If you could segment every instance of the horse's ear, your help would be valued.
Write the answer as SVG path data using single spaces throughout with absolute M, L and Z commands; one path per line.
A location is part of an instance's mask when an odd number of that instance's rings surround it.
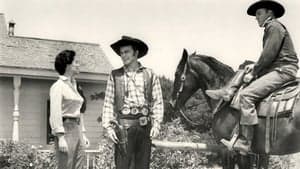
M 186 61 L 188 56 L 188 53 L 186 49 L 184 49 L 183 52 L 182 57 L 180 63 L 181 64 L 185 64 Z
M 186 49 L 184 48 L 183 47 L 183 51 L 182 55 L 188 55 L 188 53 Z
M 176 72 L 182 72 L 186 64 L 188 56 L 188 53 L 186 49 L 184 49 L 183 52 L 182 57 L 177 67 Z

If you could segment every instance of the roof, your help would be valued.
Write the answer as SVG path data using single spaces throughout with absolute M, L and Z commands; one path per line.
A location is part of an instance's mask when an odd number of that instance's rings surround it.
M 21 68 L 25 69 L 40 70 L 45 70 L 54 71 L 54 60 L 56 55 L 63 50 L 67 49 L 74 50 L 81 63 L 80 70 L 82 73 L 95 74 L 103 74 L 107 75 L 111 72 L 112 67 L 110 63 L 106 57 L 103 51 L 98 44 L 90 43 L 74 42 L 59 40 L 54 40 L 38 38 L 27 37 L 13 36 L 6 36 L 4 32 L 2 35 L 0 33 L 0 67 Z M 0 14 L 0 27 L 5 27 L 4 16 Z

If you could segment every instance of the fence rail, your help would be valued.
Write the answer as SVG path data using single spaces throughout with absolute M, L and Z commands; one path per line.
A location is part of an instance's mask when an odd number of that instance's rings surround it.
M 155 147 L 159 148 L 168 149 L 185 150 L 189 150 L 206 151 L 219 151 L 225 148 L 224 146 L 215 144 L 196 143 L 190 142 L 178 142 L 166 141 L 156 140 L 152 140 L 152 143 Z
M 163 140 L 154 140 L 156 139 L 152 140 L 152 145 L 157 148 L 163 149 L 167 149 L 186 150 L 205 151 L 212 151 L 214 152 L 219 151 L 225 148 L 224 146 L 213 144 L 198 143 L 186 142 L 175 142 Z M 100 150 L 99 150 L 93 149 L 95 150 L 85 150 L 86 154 L 86 168 L 89 169 L 100 169 L 98 165 L 97 164 L 97 160 L 99 160 Z M 40 154 L 41 153 L 51 153 L 54 151 L 52 150 L 47 149 L 45 150 L 38 150 Z

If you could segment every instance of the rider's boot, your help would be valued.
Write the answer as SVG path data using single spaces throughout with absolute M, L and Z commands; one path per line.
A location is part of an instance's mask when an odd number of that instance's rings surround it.
M 233 146 L 233 150 L 241 151 L 239 152 L 242 154 L 246 154 L 250 152 L 251 150 L 251 146 L 253 138 L 254 132 L 254 126 L 252 125 L 241 125 L 240 130 L 241 128 L 241 134 L 239 138 L 238 138 L 236 142 Z
M 228 84 L 224 87 L 220 89 L 214 90 L 206 90 L 205 93 L 211 98 L 215 100 L 217 100 L 222 99 L 226 101 L 230 101 L 234 95 L 235 93 L 242 84 L 243 83 L 243 79 L 245 72 L 245 70 L 238 70 L 234 76 Z

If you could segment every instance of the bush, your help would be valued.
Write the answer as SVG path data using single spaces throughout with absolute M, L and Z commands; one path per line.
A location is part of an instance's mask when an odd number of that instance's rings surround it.
M 114 157 L 114 147 L 113 143 L 106 138 L 107 139 L 102 140 L 100 144 L 99 142 L 99 148 L 100 152 L 99 155 L 96 156 L 96 166 L 101 166 L 101 168 L 106 169 L 111 169 L 115 168 Z
M 34 163 L 35 169 L 55 169 L 57 168 L 57 164 L 56 157 L 54 152 L 42 152 L 38 151 L 37 150 L 35 159 Z
M 178 168 L 186 169 L 199 168 L 206 168 L 214 166 L 219 163 L 219 159 L 217 153 L 205 152 L 193 151 L 191 150 L 187 151 L 179 150 L 159 149 L 153 148 L 151 168 L 154 169 L 158 169 L 163 168 L 161 169 Z M 163 140 L 183 142 L 198 142 L 210 144 L 214 144 L 215 143 L 210 133 L 199 133 L 195 130 L 185 130 L 185 126 L 181 122 L 179 118 L 178 118 L 170 122 L 162 125 L 162 129 L 158 139 Z
M 54 153 L 43 153 L 39 152 L 37 148 L 34 146 L 27 144 L 19 142 L 9 141 L 0 141 L 0 159 L 2 159 L 0 164 L 0 168 L 7 169 L 54 169 L 56 166 L 56 162 L 55 158 Z
M 13 168 L 14 169 L 28 169 L 33 168 L 35 155 L 35 151 L 29 145 L 21 143 L 16 143 L 12 141 L 1 141 L 0 144 L 0 153 L 2 157 L 2 159 L 4 159 L 1 165 L 2 168 L 7 169 Z
M 54 154 L 55 153 L 49 152 L 50 153 L 40 152 L 33 146 L 22 143 L 15 143 L 11 141 L 3 142 L 0 142 L 0 169 L 56 169 L 56 162 Z M 201 168 L 205 169 L 210 168 L 215 168 L 220 162 L 217 154 L 208 152 L 186 151 L 153 148 L 151 159 L 151 169 L 192 169 Z M 173 141 L 198 142 L 202 142 L 211 144 L 214 143 L 211 135 L 204 133 L 200 134 L 195 131 L 186 131 L 178 118 L 172 122 L 162 125 L 162 132 L 159 137 L 159 139 Z M 105 139 L 100 142 L 100 153 L 95 158 L 95 166 L 102 169 L 111 169 L 115 168 L 114 163 L 114 150 L 112 142 Z M 300 153 L 294 155 L 278 156 L 271 156 L 269 168 L 272 169 L 299 169 L 299 164 Z

